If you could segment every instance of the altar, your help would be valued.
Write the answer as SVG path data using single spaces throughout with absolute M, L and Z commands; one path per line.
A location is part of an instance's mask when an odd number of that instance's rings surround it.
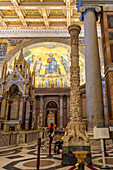
M 53 112 L 51 110 L 50 113 L 48 115 L 48 119 L 47 123 L 48 121 L 48 127 L 52 122 L 54 125 L 55 121 L 55 116 Z

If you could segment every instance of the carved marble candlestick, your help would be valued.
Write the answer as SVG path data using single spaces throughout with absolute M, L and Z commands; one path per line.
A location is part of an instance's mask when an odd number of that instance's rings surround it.
M 90 152 L 89 139 L 88 134 L 87 136 L 86 130 L 84 124 L 81 120 L 81 110 L 80 91 L 80 71 L 79 62 L 79 58 L 78 45 L 79 47 L 78 40 L 78 36 L 80 32 L 81 28 L 79 25 L 74 24 L 68 27 L 70 28 L 68 28 L 71 38 L 71 76 L 70 80 L 71 84 L 70 97 L 70 121 L 67 126 L 65 131 L 63 147 L 63 152 L 69 153 L 73 153 L 73 151 L 81 151 L 85 150 L 89 152 Z M 74 156 L 68 155 L 63 155 L 62 158 L 62 164 L 65 165 L 71 165 L 76 163 Z M 89 163 L 92 161 L 85 161 Z M 90 160 L 92 159 L 87 158 Z

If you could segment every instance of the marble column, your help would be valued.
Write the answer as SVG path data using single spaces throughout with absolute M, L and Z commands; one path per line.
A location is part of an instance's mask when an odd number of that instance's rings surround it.
M 63 129 L 64 120 L 63 119 L 63 96 L 61 94 L 60 99 L 60 129 Z
M 21 121 L 22 125 L 21 128 L 22 130 L 25 129 L 25 125 L 26 115 L 26 111 L 27 99 L 25 97 L 23 100 L 23 106 L 22 119 L 22 123 Z
M 94 126 L 103 126 L 104 124 L 104 116 L 103 101 L 102 88 L 102 84 L 100 68 L 99 52 L 98 45 L 97 29 L 96 24 L 97 14 L 95 10 L 97 9 L 95 9 L 90 7 L 89 9 L 88 7 L 84 13 L 84 20 L 85 38 L 85 57 L 86 75 L 86 104 L 87 112 L 88 126 L 88 130 L 91 131 Z
M 32 101 L 30 101 L 30 109 L 29 122 L 29 127 L 30 131 L 32 127 L 32 122 L 33 110 L 33 106 L 34 102 Z
M 80 75 L 79 58 L 78 46 L 79 46 L 78 40 L 78 36 L 80 32 L 81 28 L 79 25 L 74 24 L 68 27 L 70 28 L 68 28 L 71 38 L 71 69 L 70 84 L 71 82 L 70 91 L 70 121 L 67 126 L 65 131 L 63 143 L 63 152 L 68 153 L 73 153 L 73 151 L 82 151 L 86 150 L 90 153 L 89 138 L 86 132 L 84 124 L 81 120 L 81 109 L 80 90 Z M 68 155 L 62 155 L 62 164 L 65 165 L 71 165 L 76 164 L 77 161 L 74 156 Z M 89 154 L 86 160 L 87 164 L 91 163 L 91 158 Z
M 39 127 L 42 127 L 43 125 L 43 107 L 44 105 L 43 96 L 40 96 L 40 109 L 39 122 Z
M 67 95 L 67 123 L 69 123 L 70 119 L 70 97 L 71 96 Z
M 11 114 L 11 107 L 12 101 L 8 101 L 8 111 L 7 120 L 10 120 Z

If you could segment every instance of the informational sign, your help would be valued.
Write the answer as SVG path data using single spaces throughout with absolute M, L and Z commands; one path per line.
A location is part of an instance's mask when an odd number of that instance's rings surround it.
M 110 126 L 109 129 L 111 131 L 113 131 L 113 126 Z
M 94 127 L 93 131 L 94 129 L 94 138 L 96 139 L 100 139 L 109 138 L 110 136 L 109 135 L 109 131 L 108 127 Z

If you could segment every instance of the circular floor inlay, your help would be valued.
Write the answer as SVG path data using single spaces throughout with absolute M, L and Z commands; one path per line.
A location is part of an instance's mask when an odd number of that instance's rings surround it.
M 48 160 L 40 160 L 40 167 L 49 166 L 54 164 L 54 161 Z M 32 161 L 30 161 L 23 164 L 23 166 L 28 167 L 36 167 L 36 160 Z
M 113 158 L 105 158 L 105 163 L 108 164 L 113 165 Z M 99 162 L 102 163 L 103 163 L 102 159 L 99 159 Z

